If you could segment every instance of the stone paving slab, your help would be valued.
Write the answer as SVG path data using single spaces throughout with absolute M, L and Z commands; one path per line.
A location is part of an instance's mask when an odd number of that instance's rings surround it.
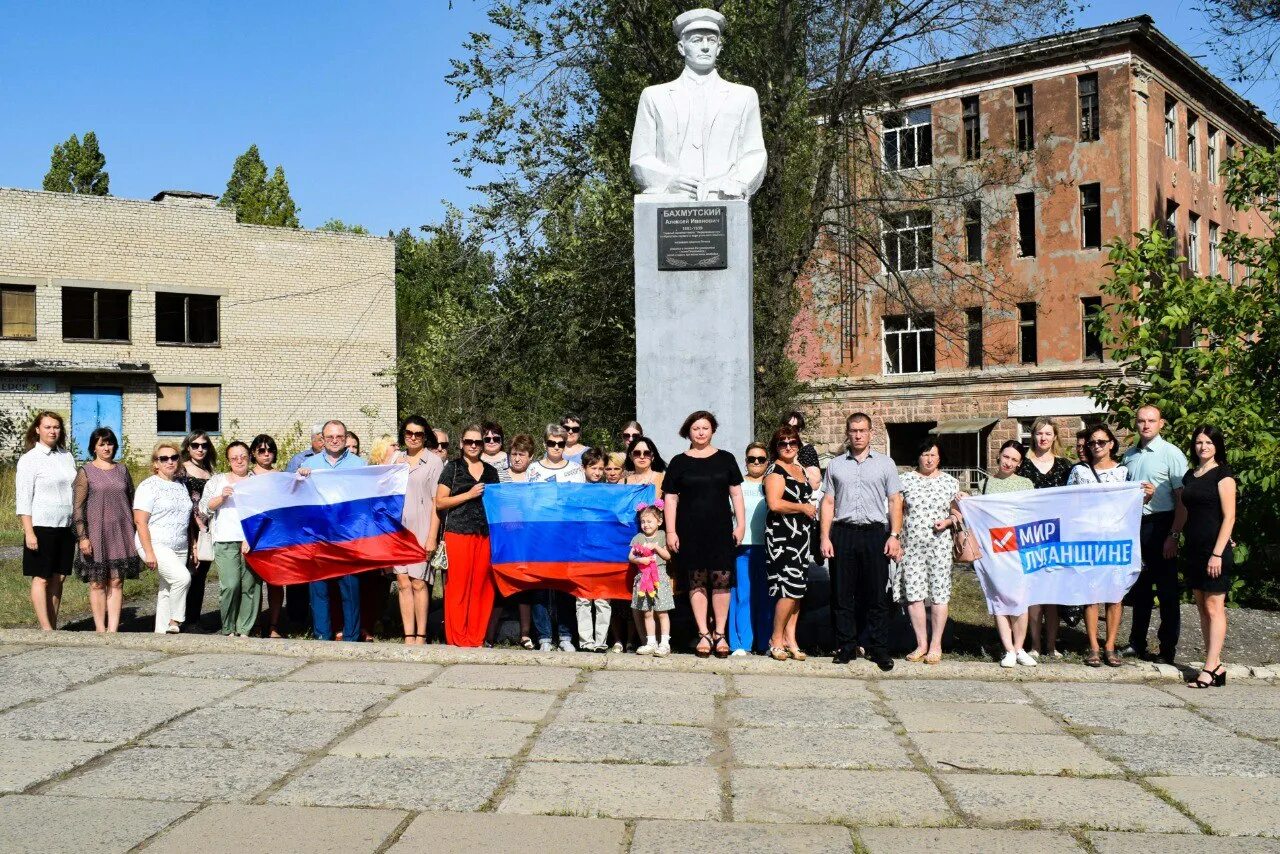
M 690 852 L 748 852 L 752 854 L 792 854 L 799 851 L 808 854 L 853 854 L 852 840 L 849 831 L 842 827 L 828 827 L 808 825 L 756 824 L 744 823 L 675 821 L 671 820 L 642 820 L 637 823 L 629 854 L 668 854 L 673 851 Z
M 0 792 L 19 792 L 37 783 L 66 772 L 115 747 L 113 743 L 60 742 L 11 738 L 0 738 Z
M 535 728 L 529 723 L 456 719 L 433 720 L 425 717 L 396 716 L 376 718 L 333 747 L 330 751 L 332 755 L 371 758 L 382 757 L 456 759 L 481 758 L 508 758 L 520 753 Z
M 272 655 L 204 653 L 176 657 L 153 663 L 141 669 L 140 673 L 152 675 L 166 675 L 212 679 L 229 679 L 248 680 L 267 679 L 283 676 L 303 666 L 299 659 Z
M 212 708 L 198 709 L 146 735 L 141 742 L 148 745 L 174 747 L 207 747 L 277 751 L 310 752 L 322 748 L 355 722 L 355 716 L 345 713 L 311 712 L 287 712 L 271 709 L 217 706 Z
M 86 771 L 56 784 L 48 790 L 48 794 L 172 801 L 197 801 L 248 802 L 299 763 L 303 758 L 300 754 L 243 750 L 239 749 L 134 747 L 118 751 Z
M 1075 738 L 1065 735 L 1038 735 L 1030 738 L 1012 739 L 1007 735 L 972 733 L 919 733 L 911 737 L 930 766 L 941 771 L 977 771 L 1045 775 L 1075 774 L 1080 775 L 1121 775 L 1122 769 L 1108 761 Z
M 69 693 L 0 714 L 0 736 L 57 740 L 105 742 L 115 744 L 133 739 L 158 725 L 189 711 L 191 705 L 166 703 L 132 704 L 123 699 L 109 702 L 93 697 L 74 697 Z
M 522 768 L 498 805 L 498 813 L 549 814 L 568 814 L 586 817 L 659 818 L 701 820 L 721 818 L 720 781 L 715 769 L 700 767 L 554 763 L 530 763 Z
M 912 771 L 868 771 L 797 769 L 745 769 L 731 771 L 734 820 L 753 822 L 828 824 L 878 824 L 935 825 L 951 821 L 954 817 L 932 781 L 924 774 Z
M 1238 736 L 1224 735 L 1219 736 L 1193 730 L 1184 732 L 1188 739 L 1166 735 L 1140 736 L 1093 736 L 1089 739 L 1098 749 L 1120 761 L 1134 773 L 1144 776 L 1191 776 L 1280 777 L 1280 749 Z
M 734 763 L 742 767 L 864 769 L 870 768 L 911 769 L 915 766 L 897 736 L 886 729 L 835 729 L 797 726 L 786 728 L 735 729 L 729 734 Z
M 1148 782 L 1167 793 L 1188 808 L 1195 816 L 1209 825 L 1215 834 L 1235 836 L 1280 836 L 1280 779 L 1266 778 L 1225 780 L 1219 777 L 1158 777 L 1148 778 Z
M 247 686 L 250 682 L 228 679 L 208 679 L 161 675 L 152 676 L 134 675 L 119 675 L 68 691 L 59 698 L 74 702 L 84 700 L 98 701 L 104 708 L 114 708 L 120 705 L 168 705 L 192 709 L 208 705 Z
M 1228 731 L 1205 720 L 1201 716 L 1186 708 L 1158 707 L 1130 707 L 1109 705 L 1074 707 L 1062 715 L 1068 725 L 1129 735 L 1154 735 L 1197 732 L 1204 735 L 1223 736 L 1229 735 Z
M 886 728 L 889 722 L 878 713 L 868 700 L 817 695 L 811 696 L 793 694 L 788 696 L 742 697 L 728 701 L 725 706 L 730 725 L 741 727 L 790 727 L 794 726 L 848 728 Z
M 90 652 L 72 647 L 49 646 L 37 648 L 0 659 L 0 685 L 35 683 L 55 686 L 62 688 L 91 680 L 120 669 L 140 666 L 166 657 L 160 652 L 126 650 L 102 646 Z
M 794 676 L 774 676 L 744 675 L 733 677 L 733 684 L 739 694 L 746 697 L 786 698 L 795 697 L 825 698 L 872 702 L 877 699 L 868 689 L 866 682 L 848 679 L 817 678 Z
M 0 657 L 17 654 L 23 652 L 29 651 L 33 648 L 25 645 L 11 644 L 0 644 Z
M 857 833 L 865 850 L 870 854 L 1080 854 L 1084 851 L 1071 836 L 1061 832 L 947 828 L 943 829 L 861 828 Z
M 909 733 L 927 732 L 985 733 L 1004 734 L 1034 733 L 1061 734 L 1062 730 L 1054 721 L 1036 709 L 1024 705 L 983 703 L 894 701 L 887 704 Z
M 610 819 L 592 819 L 563 816 L 534 816 L 472 813 L 427 812 L 418 816 L 387 854 L 418 854 L 429 851 L 433 854 L 562 854 L 596 854 L 621 850 L 626 831 L 624 822 Z
M 0 682 L 6 687 L 0 695 L 0 711 L 32 700 L 47 698 L 63 690 L 63 686 L 51 683 L 32 681 L 18 683 L 12 682 Z
M 448 668 L 432 681 L 433 687 L 456 688 L 535 691 L 558 691 L 568 688 L 577 681 L 580 672 L 577 668 L 510 665 L 502 666 L 474 665 L 456 665 Z
M 1196 690 L 1197 689 L 1183 689 L 1183 693 L 1188 694 L 1187 701 L 1197 707 L 1204 709 L 1229 708 L 1240 709 L 1280 709 L 1280 688 L 1269 686 L 1265 684 L 1237 685 L 1230 683 L 1220 688 Z
M 207 807 L 168 830 L 145 848 L 148 854 L 187 854 L 194 851 L 218 851 L 269 852 L 273 854 L 350 854 L 375 851 L 386 841 L 408 814 L 401 811 L 265 805 L 214 804 Z
M 1030 698 L 1014 684 L 972 681 L 946 680 L 918 680 L 914 681 L 884 681 L 877 686 L 879 690 L 888 700 L 918 703 L 950 702 L 1030 704 Z
M 969 774 L 956 774 L 945 777 L 946 785 L 952 790 L 961 809 L 983 822 L 1002 823 L 1019 821 L 1036 822 L 1047 828 L 1078 827 L 1100 829 L 1193 833 L 1198 831 L 1196 825 L 1176 810 L 1135 784 L 1126 781 L 1107 779 L 1038 778 L 1032 785 L 1024 777 Z
M 385 716 L 422 716 L 435 719 L 462 718 L 480 720 L 508 720 L 526 722 L 539 722 L 547 715 L 556 699 L 554 695 L 532 692 L 449 689 L 428 686 L 414 689 L 396 698 L 380 713 Z
M 450 760 L 411 758 L 358 758 L 327 755 L 314 765 L 293 777 L 286 785 L 267 799 L 270 803 L 301 806 L 336 806 L 375 807 L 416 810 L 478 811 L 491 797 L 507 773 L 511 762 L 496 759 Z
M 1217 708 L 1203 710 L 1203 714 L 1225 727 L 1239 733 L 1256 738 L 1270 740 L 1280 740 L 1280 710 L 1262 709 L 1246 709 Z
M 1057 683 L 1030 683 L 1024 686 L 1026 691 L 1049 708 L 1065 711 L 1083 707 L 1095 707 L 1105 705 L 1128 706 L 1146 708 L 1161 706 L 1182 706 L 1186 701 L 1175 694 L 1145 685 L 1130 684 L 1084 683 L 1067 684 Z
M 442 668 L 438 665 L 391 662 L 349 662 L 333 661 L 309 664 L 290 674 L 288 680 L 293 681 L 344 683 L 370 683 L 405 687 L 426 681 L 439 673 Z
M 282 682 L 273 682 L 254 685 L 223 702 L 229 706 L 264 708 L 289 711 L 361 712 L 397 693 L 395 686 L 338 683 Z
M 716 719 L 715 698 L 709 695 L 696 695 L 681 697 L 676 702 L 670 694 L 619 693 L 585 690 L 567 695 L 558 715 L 559 720 L 569 722 L 588 722 L 704 726 L 710 726 Z
M 0 800 L 0 851 L 13 854 L 118 854 L 129 850 L 198 806 L 192 803 L 174 803 L 17 795 L 10 795 Z
M 555 722 L 541 732 L 529 755 L 529 759 L 537 761 L 586 763 L 607 762 L 659 765 L 706 765 L 717 750 L 712 734 L 709 730 L 685 726 L 666 726 L 642 724 L 582 723 L 567 723 Z
M 642 676 L 630 671 L 603 670 L 592 672 L 588 679 L 586 690 L 606 692 L 639 692 L 658 694 L 672 694 L 683 697 L 690 696 L 723 695 L 728 690 L 725 676 L 709 673 L 663 672 L 646 673 Z
M 1144 834 L 1105 832 L 1094 832 L 1087 836 L 1098 854 L 1280 854 L 1280 841 L 1257 838 L 1249 839 L 1187 834 Z

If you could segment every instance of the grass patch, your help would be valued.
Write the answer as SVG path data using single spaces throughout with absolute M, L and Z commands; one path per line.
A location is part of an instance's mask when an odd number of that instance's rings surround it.
M 0 560 L 0 627 L 36 627 L 36 622 L 30 600 L 30 580 L 22 575 L 21 557 Z M 65 583 L 59 620 L 61 624 L 90 614 L 89 585 L 69 576 Z M 135 597 L 153 596 L 157 588 L 158 577 L 155 572 L 146 571 L 137 579 L 126 580 L 124 587 L 124 597 L 126 602 Z

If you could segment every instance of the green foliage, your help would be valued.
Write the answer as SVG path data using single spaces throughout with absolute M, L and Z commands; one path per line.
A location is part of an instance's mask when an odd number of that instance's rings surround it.
M 318 231 L 325 231 L 366 235 L 370 234 L 367 228 L 358 224 L 347 224 L 343 220 L 336 218 L 331 218 L 315 229 Z
M 88 131 L 81 142 L 74 133 L 64 142 L 56 144 L 51 155 L 50 167 L 43 180 L 43 189 L 47 191 L 105 196 L 109 195 L 109 175 L 105 170 L 106 156 L 101 152 L 95 131 Z
M 299 228 L 298 209 L 291 196 L 283 168 L 278 164 L 268 179 L 266 166 L 255 143 L 236 159 L 224 193 L 218 202 L 219 206 L 235 208 L 237 221 L 242 223 Z
M 1175 242 L 1157 226 L 1136 234 L 1132 242 L 1117 240 L 1110 247 L 1111 276 L 1102 287 L 1107 305 L 1093 323 L 1112 359 L 1122 365 L 1121 375 L 1104 379 L 1090 390 L 1098 403 L 1108 408 L 1120 423 L 1132 423 L 1138 407 L 1149 402 L 1159 406 L 1169 424 L 1165 435 L 1189 452 L 1190 437 L 1197 425 L 1218 425 L 1225 433 L 1229 459 L 1241 488 L 1235 539 L 1251 547 L 1237 595 L 1243 601 L 1280 603 L 1280 588 L 1269 571 L 1280 559 L 1280 540 L 1273 522 L 1275 505 L 1280 496 L 1280 429 L 1276 425 L 1280 395 L 1280 287 L 1280 152 L 1247 147 L 1240 157 L 1223 165 L 1227 201 L 1239 211 L 1256 205 L 1265 223 L 1258 237 L 1228 230 L 1220 246 L 1226 262 L 1248 272 L 1233 284 L 1215 273 L 1207 277 L 1189 274 Z

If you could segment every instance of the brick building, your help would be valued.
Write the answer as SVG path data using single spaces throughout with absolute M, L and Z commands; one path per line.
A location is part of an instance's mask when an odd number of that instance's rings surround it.
M 168 190 L 147 201 L 0 188 L 0 409 L 48 408 L 68 415 L 72 438 L 80 446 L 99 422 L 121 431 L 128 444 L 146 456 L 158 436 L 181 435 L 193 428 L 244 440 L 263 430 L 281 438 L 318 419 L 338 417 L 360 432 L 394 432 L 397 393 L 387 372 L 395 353 L 394 247 L 390 240 L 368 236 L 238 224 L 232 209 L 215 207 L 215 196 Z
M 881 218 L 882 250 L 874 265 L 845 263 L 841 281 L 831 281 L 839 264 L 819 260 L 807 281 L 808 308 L 798 317 L 791 345 L 806 384 L 813 440 L 833 453 L 843 442 L 843 416 L 864 409 L 876 420 L 877 444 L 901 465 L 914 465 L 914 447 L 929 433 L 940 435 L 948 467 L 988 468 L 1003 440 L 1026 437 L 1035 416 L 1054 416 L 1065 439 L 1088 420 L 1103 418 L 1084 390 L 1101 375 L 1116 369 L 1084 322 L 1100 306 L 1099 283 L 1106 277 L 1106 243 L 1161 221 L 1177 231 L 1193 269 L 1233 277 L 1217 248 L 1227 230 L 1254 231 L 1262 224 L 1254 211 L 1240 216 L 1226 204 L 1217 166 L 1243 145 L 1277 145 L 1280 132 L 1265 116 L 1165 37 L 1145 16 L 910 69 L 893 79 L 900 97 L 859 168 L 875 168 L 879 179 L 930 175 L 942 170 L 975 188 L 971 197 L 948 204 L 909 205 Z M 913 295 L 909 301 L 893 294 L 898 281 Z

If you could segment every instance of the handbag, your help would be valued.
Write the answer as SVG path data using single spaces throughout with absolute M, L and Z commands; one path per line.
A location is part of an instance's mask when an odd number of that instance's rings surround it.
M 213 561 L 215 556 L 214 549 L 214 542 L 211 532 L 207 530 L 201 530 L 198 535 L 196 543 L 196 559 L 202 562 Z
M 971 564 L 981 557 L 981 555 L 976 538 L 971 530 L 965 525 L 957 504 L 953 501 L 952 507 L 954 515 L 957 520 L 952 530 L 953 548 L 953 561 L 957 563 L 964 563 Z M 982 493 L 986 493 L 986 485 L 984 481 Z

